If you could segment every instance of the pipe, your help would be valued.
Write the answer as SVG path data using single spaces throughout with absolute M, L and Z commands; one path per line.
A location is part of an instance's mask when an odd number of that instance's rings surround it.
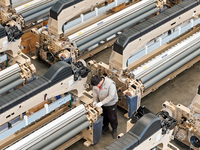
M 148 81 L 149 82 L 144 83 L 144 85 L 146 89 L 148 88 L 163 78 L 179 68 L 183 65 L 185 64 L 196 57 L 196 56 L 200 55 L 200 49 L 197 49 L 195 52 L 189 55 L 178 62 L 169 68 L 165 70 L 159 74 L 155 77 Z
M 141 10 L 146 7 L 153 3 L 155 3 L 155 1 L 151 1 L 147 0 L 148 1 L 141 1 L 131 6 L 116 13 L 108 17 L 93 24 L 88 27 L 85 28 L 67 37 L 71 41 L 78 41 L 83 38 L 89 35 L 110 25 L 116 22 L 121 20 L 121 19 L 131 15 L 140 10 Z M 64 29 L 65 33 L 67 29 Z M 78 33 L 82 32 L 81 33 L 81 34 Z M 100 26 L 99 24 L 100 22 Z
M 24 13 L 22 13 L 23 18 L 27 18 L 28 16 L 32 16 L 34 14 L 40 13 L 39 12 L 44 10 L 48 8 L 49 8 L 50 11 L 50 8 L 54 5 L 57 0 L 54 0 L 50 2 L 43 5 L 40 5 L 40 6 L 33 9 L 31 9 L 28 11 Z
M 160 66 L 154 70 L 150 72 L 145 76 L 141 78 L 141 80 L 144 84 L 146 82 L 157 75 L 161 72 L 168 68 L 172 65 L 174 64 L 183 58 L 190 54 L 194 51 L 200 47 L 200 43 L 199 43 L 195 45 L 194 45 L 183 52 L 177 56 L 173 58 L 169 61 Z
M 0 81 L 2 81 L 11 76 L 21 71 L 21 70 L 18 64 L 15 64 L 1 71 L 0 72 Z
M 128 16 L 122 19 L 121 20 L 114 23 L 109 26 L 106 27 L 101 30 L 98 31 L 78 41 L 76 41 L 77 48 L 78 47 L 79 47 L 92 40 L 102 35 L 103 35 L 108 32 L 111 31 L 116 28 L 123 25 L 125 23 L 129 22 L 138 16 L 139 16 L 144 13 L 147 12 L 152 9 L 156 7 L 156 4 L 152 4 L 148 6 Z M 130 23 L 129 26 L 131 25 Z M 117 32 L 113 33 L 114 34 Z M 119 29 L 118 31 L 120 31 Z
M 0 95 L 4 93 L 17 86 L 23 83 L 25 81 L 23 79 L 20 79 L 16 80 L 10 84 L 8 84 L 8 85 L 3 87 L 3 88 L 0 89 Z
M 33 15 L 27 16 L 25 19 L 24 17 L 25 23 L 32 21 L 34 19 L 38 19 L 36 18 L 40 17 L 44 16 L 42 17 L 47 16 L 48 16 L 48 15 L 50 11 L 51 7 L 49 7 L 36 13 L 31 14 Z
M 44 139 L 41 139 L 39 142 L 32 146 L 30 145 L 32 147 L 27 148 L 31 150 L 40 149 L 46 146 L 48 146 L 49 143 L 51 143 L 60 137 L 64 134 L 65 134 L 70 131 L 74 128 L 81 124 L 87 120 L 87 118 L 84 114 L 84 116 L 82 116 L 79 118 L 75 120 L 69 124 L 57 131 L 52 134 Z
M 83 123 L 79 126 L 75 128 L 66 134 L 65 134 L 59 138 L 54 140 L 53 142 L 48 144 L 48 145 L 41 149 L 44 150 L 52 150 L 64 143 L 66 142 L 76 135 L 84 129 L 88 127 L 90 124 L 91 123 L 87 121 Z
M 30 10 L 45 4 L 45 3 L 49 3 L 49 1 L 47 0 L 32 0 L 34 1 L 29 1 L 26 3 L 25 3 L 22 5 L 14 8 L 16 12 L 16 14 L 21 14 L 26 12 Z
M 8 78 L 0 82 L 0 89 L 5 86 L 12 83 L 14 81 L 20 78 L 21 77 L 20 73 L 16 73 L 18 74 L 13 74 L 15 75 L 11 76 Z
M 23 4 L 27 2 L 29 2 L 29 0 L 11 0 L 12 9 L 13 8 L 18 7 L 18 6 Z
M 113 29 L 109 31 L 108 31 L 102 35 L 99 36 L 84 44 L 79 47 L 78 46 L 79 51 L 82 51 L 90 47 L 95 44 L 100 42 L 100 41 L 105 39 L 111 36 L 112 35 L 113 35 L 122 30 L 134 24 L 147 17 L 151 14 L 152 14 L 158 11 L 159 9 L 157 8 L 155 8 L 145 13 L 134 19 L 132 19 L 132 20 L 121 25 L 116 27 Z

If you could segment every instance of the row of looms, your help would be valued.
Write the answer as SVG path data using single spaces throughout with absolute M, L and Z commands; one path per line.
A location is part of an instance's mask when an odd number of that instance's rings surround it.
M 199 127 L 200 121 L 199 112 L 200 104 L 199 89 L 189 108 L 181 104 L 176 105 L 168 101 L 162 104 L 162 108 L 156 115 L 141 105 L 141 99 L 151 93 L 199 61 L 200 57 L 200 0 L 194 0 L 44 0 L 1 0 L 0 19 L 0 103 L 0 149 L 65 149 L 81 139 L 85 139 L 84 145 L 88 147 L 99 143 L 102 131 L 102 109 L 93 106 L 93 97 L 91 87 L 89 82 L 91 74 L 105 75 L 115 81 L 119 97 L 118 106 L 126 110 L 127 123 L 127 131 L 110 145 L 103 148 L 111 150 L 130 149 L 156 149 L 179 149 L 170 142 L 175 138 L 195 150 L 200 150 L 200 132 Z M 103 61 L 85 60 L 109 47 L 112 50 L 108 65 Z M 40 76 L 36 75 L 38 68 L 31 62 L 39 59 L 50 66 L 46 73 Z M 28 53 L 33 52 L 34 56 L 30 58 Z

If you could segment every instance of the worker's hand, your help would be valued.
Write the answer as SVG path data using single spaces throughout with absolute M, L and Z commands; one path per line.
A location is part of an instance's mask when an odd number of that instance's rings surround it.
M 98 102 L 93 102 L 93 106 L 95 106 L 97 103 Z
M 98 102 L 95 106 L 97 107 L 101 107 L 103 105 L 102 102 Z

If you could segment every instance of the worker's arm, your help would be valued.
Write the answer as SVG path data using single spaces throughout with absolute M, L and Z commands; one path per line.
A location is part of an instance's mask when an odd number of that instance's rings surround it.
M 116 91 L 117 93 L 115 84 L 112 84 L 110 85 L 108 91 L 109 89 L 108 93 L 109 93 L 107 97 L 102 101 L 101 102 L 103 105 L 109 103 L 116 95 Z
M 96 102 L 97 104 L 98 100 L 97 89 L 94 87 L 93 88 L 93 102 Z

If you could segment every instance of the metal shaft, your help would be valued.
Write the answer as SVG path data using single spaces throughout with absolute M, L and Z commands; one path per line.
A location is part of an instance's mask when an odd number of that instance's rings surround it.
M 159 81 L 163 78 L 179 68 L 183 65 L 185 64 L 196 57 L 196 56 L 200 55 L 200 49 L 197 49 L 195 52 L 189 55 L 178 62 L 169 68 L 165 70 L 150 80 L 148 82 L 144 83 L 144 85 L 146 89 L 153 85 L 154 84 Z
M 50 143 L 45 147 L 41 150 L 52 150 L 64 143 L 68 141 L 70 139 L 76 135 L 84 129 L 88 127 L 88 126 L 91 124 L 87 121 L 83 123 L 77 127 L 73 129 L 69 132 L 66 134 L 65 134 L 59 138 L 54 140 L 54 141 Z
M 3 88 L 0 89 L 0 95 L 4 93 L 17 86 L 23 83 L 25 81 L 23 79 L 20 79 L 16 80 L 10 84 L 8 84 L 8 85 L 3 87 Z
M 70 131 L 74 128 L 78 126 L 87 120 L 87 117 L 84 115 L 67 125 L 65 127 L 60 130 L 55 132 L 49 136 L 44 139 L 40 140 L 40 142 L 34 145 L 30 148 L 30 150 L 41 149 L 41 148 L 49 145 L 49 143 L 51 143 L 63 135 Z
M 191 47 L 184 52 L 183 52 L 176 57 L 175 57 L 162 65 L 157 68 L 151 72 L 149 73 L 145 76 L 141 78 L 141 79 L 144 84 L 146 82 L 160 73 L 174 64 L 179 61 L 183 58 L 187 56 L 193 52 L 200 47 L 200 43 L 197 44 Z
M 93 45 L 98 43 L 103 40 L 111 36 L 112 35 L 116 34 L 117 32 L 121 31 L 126 28 L 134 24 L 147 17 L 151 14 L 152 14 L 158 11 L 158 8 L 153 8 L 155 9 L 149 10 L 149 11 L 145 13 L 141 13 L 139 16 L 139 17 L 133 19 L 125 23 L 122 23 L 122 25 L 114 27 L 106 32 L 107 33 L 101 34 L 95 37 L 91 40 L 87 42 L 79 47 L 77 48 L 81 51 L 85 50 Z
M 24 13 L 22 13 L 22 15 L 24 18 L 28 18 L 27 17 L 40 12 L 41 11 L 47 8 L 51 8 L 56 1 L 57 0 L 54 0 L 50 2 L 43 5 L 40 5 L 40 6 L 33 9 L 31 9 L 28 11 Z
M 21 71 L 21 70 L 18 64 L 15 64 L 1 71 L 0 72 L 0 81 L 2 81 L 11 76 Z
M 123 18 L 120 20 L 104 28 L 103 29 L 96 32 L 88 36 L 87 37 L 80 40 L 76 42 L 77 47 L 79 47 L 100 36 L 103 35 L 109 31 L 111 31 L 117 27 L 122 26 L 124 23 L 129 22 L 138 16 L 139 16 L 144 13 L 156 7 L 156 4 L 152 4 L 148 6 L 147 7 L 132 14 L 127 17 Z M 129 27 L 131 25 L 130 23 Z
M 12 76 L 0 82 L 0 89 L 5 86 L 12 83 L 14 81 L 20 78 L 22 76 L 18 73 L 16 74 L 15 74 Z

